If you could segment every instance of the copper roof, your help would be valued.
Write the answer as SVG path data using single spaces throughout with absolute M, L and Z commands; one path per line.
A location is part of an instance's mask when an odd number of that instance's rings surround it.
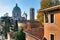
M 42 11 L 50 11 L 58 9 L 60 9 L 60 5 L 56 5 L 58 6 L 53 6 L 45 9 L 39 10 Z
M 44 35 L 44 29 L 43 28 L 37 29 L 39 28 L 33 28 L 30 30 L 25 30 L 24 32 L 32 35 L 36 37 L 36 39 L 42 39 Z

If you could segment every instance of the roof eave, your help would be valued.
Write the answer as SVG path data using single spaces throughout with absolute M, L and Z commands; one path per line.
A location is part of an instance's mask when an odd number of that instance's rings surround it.
M 56 5 L 58 6 L 54 6 L 44 9 L 40 10 L 40 12 L 48 11 L 52 11 L 58 9 L 60 9 L 60 5 Z
M 40 40 L 42 39 L 40 38 L 39 38 L 29 33 L 24 31 L 24 33 L 28 34 L 34 38 Z

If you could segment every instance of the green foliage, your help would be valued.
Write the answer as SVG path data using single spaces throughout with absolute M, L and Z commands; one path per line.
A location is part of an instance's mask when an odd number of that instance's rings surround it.
M 25 32 L 24 34 L 23 30 L 19 30 L 21 31 L 16 32 L 13 34 L 13 38 L 16 40 L 25 40 Z
M 59 5 L 59 0 L 42 0 L 41 3 L 41 9 L 44 9 L 52 6 Z
M 41 24 L 42 27 L 44 24 L 44 13 L 42 12 L 38 12 L 37 19 Z
M 53 6 L 58 5 L 59 5 L 59 0 L 42 0 L 40 5 L 42 10 L 43 9 Z M 39 9 L 37 16 L 37 20 L 41 23 L 42 26 L 44 22 L 44 13 L 42 11 L 41 13 Z M 46 16 L 47 16 L 47 15 L 46 14 Z M 47 19 L 46 18 L 46 20 L 47 20 Z
M 18 31 L 18 26 L 17 19 L 14 27 L 14 31 Z
M 41 23 L 41 26 L 44 26 L 44 13 L 42 11 L 41 13 L 39 9 L 37 16 L 37 20 Z M 41 3 L 41 9 L 43 9 L 47 8 L 51 6 L 51 1 L 49 0 L 42 0 Z
M 41 3 L 41 9 L 44 9 L 55 5 L 59 5 L 60 1 L 58 0 L 42 0 Z
M 59 0 L 51 0 L 51 6 L 59 5 Z
M 42 0 L 41 3 L 41 9 L 43 9 L 47 8 L 51 6 L 51 4 L 50 0 Z
M 10 30 L 11 25 L 10 18 L 11 17 L 6 16 L 4 17 L 0 17 L 2 18 L 4 23 L 2 24 L 4 24 L 2 30 L 3 30 L 3 34 L 6 36 L 7 36 L 7 32 L 11 31 Z

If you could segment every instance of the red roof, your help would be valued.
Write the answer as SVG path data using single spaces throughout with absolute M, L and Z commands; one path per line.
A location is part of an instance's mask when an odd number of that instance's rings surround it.
M 43 28 L 37 29 L 39 28 L 33 28 L 30 30 L 25 30 L 24 32 L 29 34 L 35 37 L 37 38 L 35 39 L 42 39 L 44 35 L 44 29 Z

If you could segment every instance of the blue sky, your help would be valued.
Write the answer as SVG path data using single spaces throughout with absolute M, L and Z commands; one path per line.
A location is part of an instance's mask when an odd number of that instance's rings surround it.
M 20 8 L 22 12 L 23 15 L 24 11 L 27 13 L 28 17 L 29 20 L 30 16 L 29 18 L 30 13 L 29 12 L 31 11 L 29 11 L 31 7 L 34 8 L 35 8 L 35 19 L 36 17 L 38 8 L 39 10 L 40 8 L 40 4 L 41 0 L 0 0 L 0 17 L 4 15 L 6 12 L 9 13 L 9 16 L 12 16 L 12 11 L 16 4 L 17 2 L 18 4 L 18 5 Z

